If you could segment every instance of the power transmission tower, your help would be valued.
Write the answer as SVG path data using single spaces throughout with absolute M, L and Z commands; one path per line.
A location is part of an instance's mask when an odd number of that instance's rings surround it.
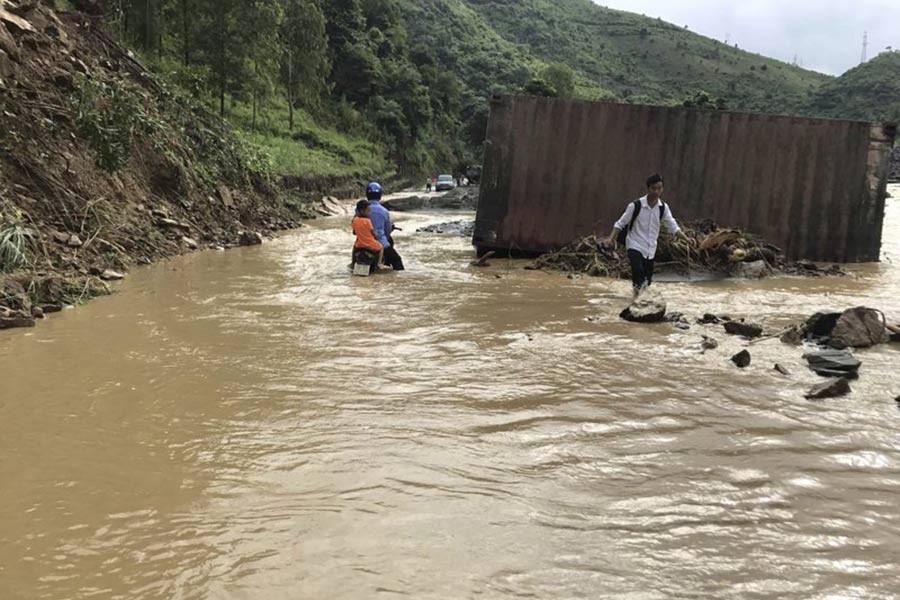
M 868 37 L 867 30 L 865 33 L 864 31 L 863 42 L 861 60 L 861 64 L 867 62 Z

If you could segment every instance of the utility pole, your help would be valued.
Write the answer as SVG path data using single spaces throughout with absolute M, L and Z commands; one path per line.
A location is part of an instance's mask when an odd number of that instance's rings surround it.
M 867 30 L 865 33 L 864 31 L 863 42 L 861 60 L 860 64 L 867 62 L 868 37 Z

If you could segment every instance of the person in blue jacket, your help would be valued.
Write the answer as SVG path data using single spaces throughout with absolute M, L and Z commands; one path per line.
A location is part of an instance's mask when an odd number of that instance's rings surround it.
M 402 259 L 396 250 L 392 235 L 394 229 L 388 209 L 381 204 L 383 192 L 382 186 L 376 182 L 372 182 L 367 186 L 366 195 L 371 211 L 370 219 L 374 228 L 376 238 L 382 245 L 384 249 L 384 264 L 389 266 L 396 271 L 403 271 L 404 267 Z

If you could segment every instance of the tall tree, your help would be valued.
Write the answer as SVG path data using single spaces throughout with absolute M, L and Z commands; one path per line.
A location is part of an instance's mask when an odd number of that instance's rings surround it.
M 323 95 L 327 89 L 327 79 L 330 68 L 328 56 L 328 40 L 326 32 L 326 20 L 319 0 L 284 0 L 284 17 L 280 31 L 281 53 L 280 75 L 289 110 L 289 128 L 294 130 L 294 110 L 299 104 L 311 108 L 317 108 Z

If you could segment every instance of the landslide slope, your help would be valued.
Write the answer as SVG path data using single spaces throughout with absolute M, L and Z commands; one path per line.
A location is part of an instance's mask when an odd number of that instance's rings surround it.
M 243 231 L 262 232 L 296 225 L 298 215 L 289 211 L 271 186 L 258 154 L 238 141 L 226 124 L 164 85 L 102 31 L 99 23 L 80 13 L 59 13 L 37 2 L 0 2 L 0 304 L 12 309 L 23 302 L 14 298 L 22 288 L 31 292 L 31 301 L 56 305 L 75 301 L 103 287 L 96 275 L 202 247 L 240 243 Z

